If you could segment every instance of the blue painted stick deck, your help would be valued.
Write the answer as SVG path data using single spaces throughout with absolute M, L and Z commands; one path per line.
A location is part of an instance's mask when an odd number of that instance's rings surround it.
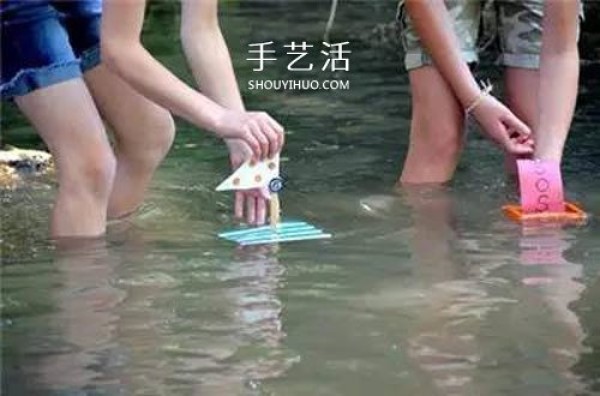
M 266 226 L 236 230 L 220 233 L 219 237 L 239 244 L 245 246 L 263 244 L 278 243 L 296 241 L 301 241 L 323 239 L 327 239 L 331 238 L 331 234 L 326 233 L 322 230 L 315 227 L 305 222 L 294 221 L 292 222 L 283 222 L 276 227 Z

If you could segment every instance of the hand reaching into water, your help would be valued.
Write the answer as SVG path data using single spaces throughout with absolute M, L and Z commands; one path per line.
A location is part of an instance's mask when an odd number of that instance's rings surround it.
M 282 126 L 265 112 L 248 112 L 228 110 L 224 110 L 223 114 L 219 119 L 217 126 L 217 135 L 225 139 L 236 140 L 240 140 L 246 143 L 250 150 L 251 155 L 258 159 L 264 159 L 268 157 L 273 157 L 281 151 L 284 143 L 284 130 Z M 236 142 L 233 146 L 228 145 L 231 153 L 231 147 L 235 147 L 236 155 L 236 160 L 242 150 Z
M 267 187 L 263 189 L 241 190 L 235 192 L 234 214 L 237 219 L 245 219 L 248 224 L 253 225 L 261 225 L 265 224 L 267 217 L 267 202 L 270 198 L 270 194 Z M 229 150 L 231 166 L 235 170 L 254 155 L 251 148 L 242 139 L 226 139 L 225 141 Z
M 491 95 L 486 94 L 471 112 L 487 136 L 502 147 L 506 152 L 515 155 L 528 155 L 533 153 L 534 147 L 534 143 L 531 137 L 531 131 L 529 127 L 520 120 L 505 106 L 499 101 Z

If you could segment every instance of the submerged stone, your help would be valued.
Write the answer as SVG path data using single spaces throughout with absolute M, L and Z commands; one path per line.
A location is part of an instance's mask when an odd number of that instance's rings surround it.
M 9 146 L 4 150 L 0 150 L 0 188 L 16 188 L 22 180 L 24 176 L 38 176 L 48 174 L 54 172 L 54 166 L 51 154 L 45 151 L 39 150 L 21 149 Z

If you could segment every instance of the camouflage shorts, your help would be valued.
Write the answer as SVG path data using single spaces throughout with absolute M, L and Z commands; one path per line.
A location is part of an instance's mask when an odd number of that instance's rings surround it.
M 538 69 L 541 49 L 542 25 L 544 0 L 446 0 L 445 3 L 453 23 L 461 48 L 463 58 L 467 63 L 477 62 L 479 52 L 484 49 L 489 48 L 493 43 L 497 43 L 500 52 L 499 63 L 506 66 L 533 69 Z M 400 32 L 405 54 L 405 67 L 409 70 L 432 64 L 432 60 L 422 47 L 413 25 L 403 6 L 404 0 L 399 2 L 397 18 L 400 24 Z

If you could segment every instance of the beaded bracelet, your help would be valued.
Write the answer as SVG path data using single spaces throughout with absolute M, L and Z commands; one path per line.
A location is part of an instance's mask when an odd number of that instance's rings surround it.
M 487 82 L 483 81 L 480 81 L 479 84 L 481 88 L 481 90 L 478 95 L 473 101 L 465 110 L 465 115 L 468 116 L 482 101 L 486 96 L 490 94 L 493 88 L 493 86 L 489 80 Z

